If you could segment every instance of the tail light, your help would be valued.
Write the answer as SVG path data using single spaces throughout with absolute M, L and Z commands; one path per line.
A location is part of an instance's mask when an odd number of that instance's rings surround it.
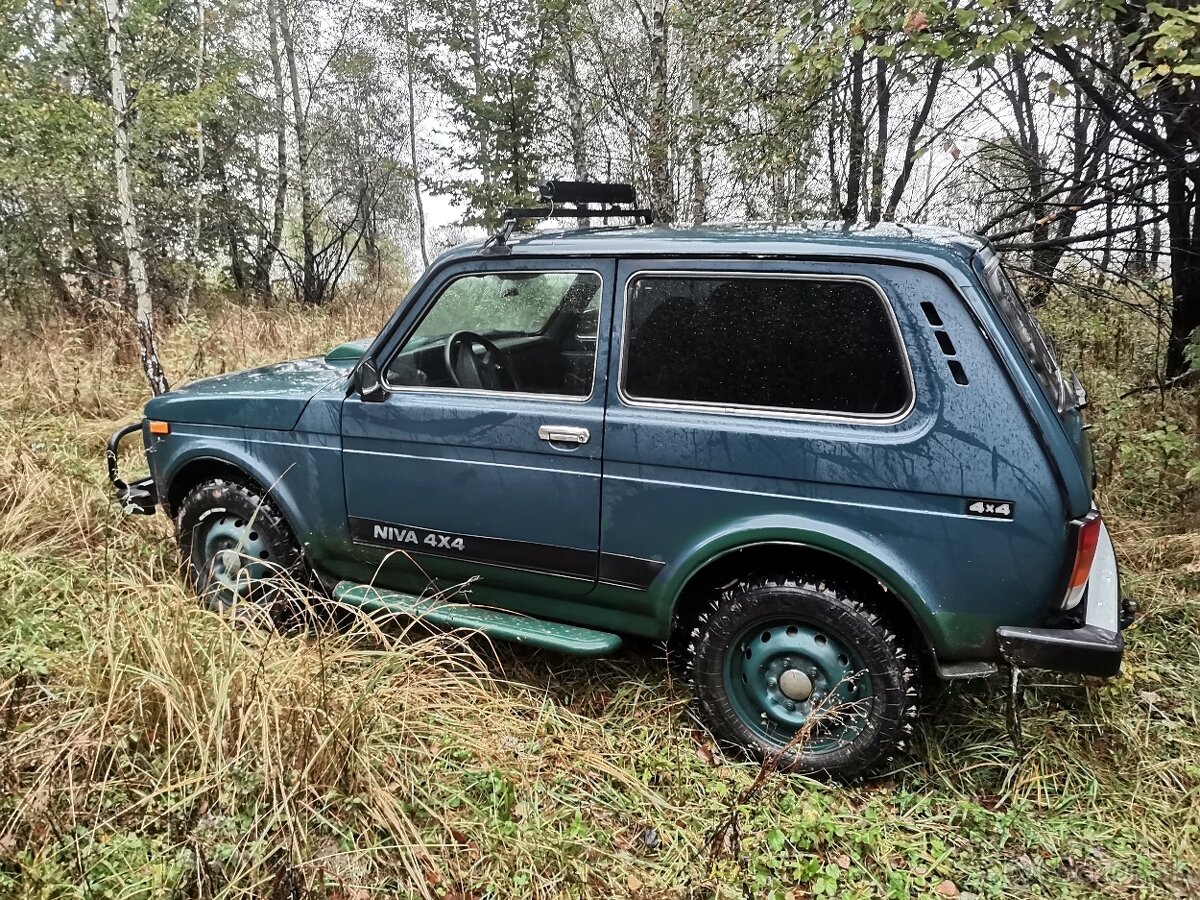
M 1098 511 L 1092 510 L 1087 516 L 1072 523 L 1076 536 L 1076 544 L 1075 558 L 1062 608 L 1066 610 L 1073 609 L 1081 601 L 1087 584 L 1102 528 L 1102 520 Z

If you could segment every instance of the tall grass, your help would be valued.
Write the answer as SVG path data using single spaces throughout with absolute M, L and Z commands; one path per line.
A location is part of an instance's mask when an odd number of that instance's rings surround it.
M 1190 397 L 1134 397 L 1121 413 L 1122 438 L 1099 434 L 1103 468 L 1118 453 L 1105 493 L 1130 590 L 1144 602 L 1122 677 L 1106 684 L 1040 676 L 1025 692 L 1025 755 L 1019 756 L 1005 734 L 1003 683 L 951 687 L 896 770 L 865 786 L 835 788 L 723 758 L 693 721 L 687 695 L 648 649 L 610 660 L 583 661 L 491 645 L 479 638 L 413 631 L 406 623 L 351 616 L 337 628 L 282 634 L 234 626 L 194 601 L 178 578 L 169 522 L 122 516 L 108 498 L 101 444 L 113 427 L 136 416 L 146 392 L 120 329 L 84 329 L 63 320 L 13 341 L 0 358 L 0 897 L 330 897 L 664 897 L 945 896 L 952 886 L 985 898 L 1200 895 L 1200 711 L 1194 688 L 1200 676 L 1200 538 L 1183 462 L 1170 458 L 1146 482 L 1120 446 L 1173 421 L 1191 443 Z M 221 305 L 165 335 L 167 371 L 194 377 L 314 352 L 377 329 L 396 297 L 351 298 L 331 310 L 254 310 Z M 1137 374 L 1105 370 L 1106 351 L 1091 342 L 1095 414 L 1106 417 Z

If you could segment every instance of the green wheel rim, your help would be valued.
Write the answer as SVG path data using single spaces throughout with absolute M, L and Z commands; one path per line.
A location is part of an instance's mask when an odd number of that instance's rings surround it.
M 213 602 L 222 607 L 231 606 L 248 598 L 257 584 L 269 575 L 272 550 L 253 521 L 248 521 L 231 514 L 222 514 L 213 517 L 204 529 L 199 541 L 202 571 L 207 575 L 207 589 Z
M 841 637 L 829 629 L 795 620 L 765 620 L 746 627 L 737 636 L 727 652 L 722 676 L 728 699 L 739 718 L 767 741 L 784 747 L 812 716 L 817 718 L 802 748 L 807 752 L 829 752 L 852 742 L 867 727 L 872 695 L 871 679 L 861 659 Z

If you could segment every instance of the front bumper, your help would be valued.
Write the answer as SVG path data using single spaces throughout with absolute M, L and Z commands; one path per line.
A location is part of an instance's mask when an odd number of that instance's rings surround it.
M 116 497 L 125 512 L 135 514 L 154 515 L 158 503 L 157 490 L 151 475 L 131 482 L 126 482 L 119 476 L 117 463 L 120 443 L 131 433 L 142 430 L 142 422 L 136 422 L 118 429 L 109 439 L 107 445 L 106 456 L 109 479 L 115 489 Z
M 1103 524 L 1086 587 L 1084 624 L 1076 628 L 1032 628 L 1005 626 L 998 628 L 996 633 L 1001 655 L 1011 665 L 1023 668 L 1037 668 L 1107 677 L 1119 674 L 1124 646 L 1121 630 L 1128 622 L 1129 614 L 1120 597 L 1119 579 L 1114 549 L 1107 529 Z

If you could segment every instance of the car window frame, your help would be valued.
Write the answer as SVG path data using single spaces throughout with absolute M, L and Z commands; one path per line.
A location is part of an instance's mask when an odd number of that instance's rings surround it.
M 599 332 L 601 321 L 597 321 L 597 341 L 593 353 L 593 375 L 587 396 L 553 393 L 517 391 L 505 391 L 430 385 L 394 385 L 388 379 L 388 373 L 396 357 L 403 352 L 408 342 L 451 285 L 464 278 L 510 275 L 549 275 L 564 274 L 571 275 L 592 274 L 599 280 L 600 305 L 604 302 L 605 279 L 603 273 L 597 269 L 586 267 L 565 267 L 531 268 L 492 268 L 466 271 L 450 275 L 439 284 L 433 296 L 424 306 L 417 317 L 398 340 L 395 347 L 380 367 L 380 381 L 383 388 L 390 393 L 442 393 L 457 396 L 503 397 L 551 400 L 584 404 L 591 402 L 595 396 L 599 374 L 600 346 Z M 542 337 L 561 311 L 555 310 L 540 332 L 526 337 Z
M 722 269 L 670 269 L 643 268 L 630 272 L 625 280 L 620 320 L 621 336 L 617 367 L 617 394 L 623 405 L 634 408 L 671 410 L 712 414 L 886 427 L 900 424 L 912 414 L 917 404 L 917 389 L 909 349 L 890 297 L 875 279 L 859 274 L 831 274 L 807 272 L 726 270 Z M 707 402 L 634 397 L 628 394 L 625 385 L 630 330 L 628 326 L 632 290 L 639 279 L 654 278 L 676 278 L 786 280 L 860 283 L 870 288 L 883 304 L 893 337 L 900 352 L 907 393 L 907 403 L 897 412 L 883 416 L 857 413 Z
M 1065 372 L 1052 341 L 1045 332 L 1029 304 L 1003 265 L 1000 254 L 994 252 L 983 263 L 983 278 L 984 288 L 1011 338 L 1017 345 L 1019 354 L 1032 371 L 1035 380 L 1057 414 L 1062 415 L 1068 408 L 1068 387 Z M 1019 333 L 1019 329 L 1027 331 L 1042 346 L 1030 348 L 1033 356 L 1045 356 L 1053 370 L 1042 373 L 1044 362 L 1031 357 L 1025 346 L 1026 339 Z M 1006 287 L 1012 300 L 1004 297 Z M 1056 383 L 1053 387 L 1046 382 L 1051 379 Z

